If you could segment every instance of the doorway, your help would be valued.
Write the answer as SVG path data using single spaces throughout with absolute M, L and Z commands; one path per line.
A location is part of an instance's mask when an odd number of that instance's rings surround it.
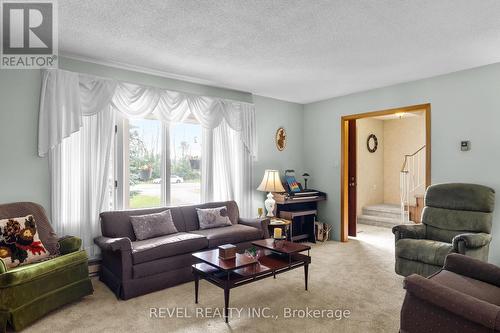
M 422 173 L 424 173 L 421 183 L 423 189 L 430 185 L 431 147 L 431 137 L 430 118 L 431 104 L 420 104 L 411 106 L 344 116 L 341 119 L 341 241 L 346 242 L 349 236 L 357 236 L 357 220 L 359 212 L 358 203 L 358 172 L 358 148 L 364 146 L 367 151 L 375 153 L 380 143 L 376 135 L 367 135 L 361 139 L 357 134 L 357 125 L 368 118 L 381 120 L 398 119 L 420 115 L 425 123 L 425 142 L 423 146 L 410 153 L 405 153 L 401 156 L 402 166 L 398 166 L 399 179 L 398 186 L 400 181 L 402 218 L 407 214 L 413 213 L 413 217 L 418 213 L 414 207 L 409 204 L 405 207 L 404 200 L 408 200 L 405 188 L 409 186 L 408 173 L 413 171 L 411 164 L 415 165 L 416 156 L 422 155 Z M 361 175 L 366 175 L 364 170 Z

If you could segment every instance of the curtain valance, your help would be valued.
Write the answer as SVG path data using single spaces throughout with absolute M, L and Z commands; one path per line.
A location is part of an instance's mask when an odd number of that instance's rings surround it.
M 83 122 L 83 117 L 94 115 L 101 112 L 108 112 L 111 106 L 129 118 L 141 118 L 152 115 L 164 123 L 179 122 L 184 120 L 191 114 L 198 120 L 202 127 L 209 129 L 216 129 L 224 120 L 234 130 L 241 133 L 241 141 L 252 157 L 257 157 L 257 151 L 255 124 L 255 108 L 253 104 L 204 96 L 200 96 L 157 88 L 144 86 L 62 70 L 44 70 L 43 74 L 40 106 L 38 154 L 42 157 L 72 134 L 79 131 Z

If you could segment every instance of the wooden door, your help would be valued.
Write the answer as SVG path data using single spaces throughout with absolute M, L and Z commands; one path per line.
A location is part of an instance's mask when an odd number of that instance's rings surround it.
M 356 155 L 356 120 L 354 119 L 348 121 L 348 157 L 347 155 L 348 163 L 348 235 L 356 237 L 357 231 L 356 233 L 357 218 L 357 192 L 356 194 L 357 183 L 356 166 L 357 168 Z

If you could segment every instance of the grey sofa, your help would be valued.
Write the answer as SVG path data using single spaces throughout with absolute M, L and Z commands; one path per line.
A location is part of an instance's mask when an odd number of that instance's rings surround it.
M 491 239 L 492 217 L 494 208 L 495 194 L 494 190 L 488 187 L 474 184 L 449 183 L 432 185 L 427 189 L 424 200 L 425 206 L 422 215 L 422 224 L 404 225 L 395 226 L 392 230 L 395 236 L 395 251 L 396 257 L 395 270 L 397 274 L 404 276 L 412 274 L 418 274 L 424 276 L 428 276 L 440 270 L 444 264 L 446 256 L 451 253 L 457 253 L 487 261 Z
M 250 247 L 252 241 L 269 237 L 268 227 L 269 219 L 245 219 L 240 217 L 237 204 L 233 201 L 203 204 L 199 205 L 105 212 L 100 214 L 102 236 L 95 239 L 95 243 L 99 246 L 102 252 L 102 263 L 100 273 L 100 278 L 120 299 L 127 299 L 172 286 L 192 280 L 191 266 L 195 261 L 191 254 L 195 252 L 215 248 L 220 245 L 230 243 L 236 245 L 240 251 Z M 130 216 L 147 214 L 160 212 L 170 208 L 177 233 L 145 240 L 137 241 L 130 220 Z M 226 206 L 232 225 L 218 228 L 199 230 L 199 225 L 196 208 L 210 208 Z

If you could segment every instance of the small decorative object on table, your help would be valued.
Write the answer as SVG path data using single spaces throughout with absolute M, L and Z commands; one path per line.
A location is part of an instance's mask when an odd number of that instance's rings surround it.
M 264 254 L 262 250 L 263 249 L 258 249 L 254 246 L 250 248 L 245 250 L 245 255 L 246 255 L 257 260 L 259 260 Z
M 218 248 L 219 254 L 219 258 L 223 260 L 232 259 L 236 257 L 236 246 L 232 244 L 223 244 L 225 245 L 220 245 Z
M 281 239 L 283 237 L 282 230 L 281 228 L 274 228 L 273 238 L 276 239 Z
M 261 218 L 263 217 L 264 213 L 263 209 L 264 208 L 260 207 L 258 209 L 258 217 Z
M 278 227 L 276 228 L 274 228 L 273 233 L 274 245 L 279 247 L 280 246 L 282 245 L 283 241 L 287 240 L 286 239 L 286 235 L 283 234 L 283 229 Z
M 291 227 L 292 221 L 283 219 L 279 219 L 273 218 L 275 219 L 271 219 L 269 226 L 269 230 L 271 234 L 274 234 L 274 228 L 278 228 L 282 229 L 282 236 L 283 236 L 288 239 L 288 237 L 292 237 Z

